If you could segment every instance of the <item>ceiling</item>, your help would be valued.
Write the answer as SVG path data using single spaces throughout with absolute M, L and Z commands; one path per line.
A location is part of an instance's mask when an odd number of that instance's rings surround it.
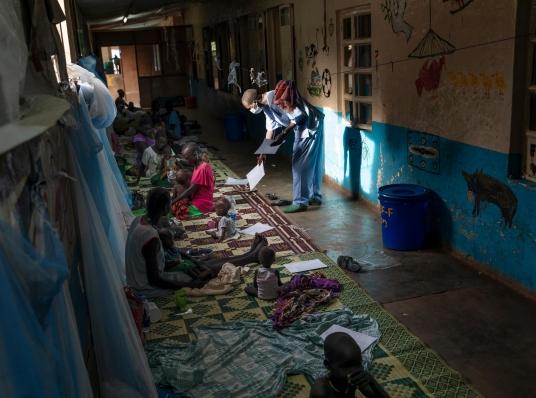
M 212 1 L 210 0 L 77 0 L 82 13 L 89 22 L 99 22 L 116 20 L 130 14 L 137 14 L 145 11 L 156 10 L 160 8 L 172 5 L 181 6 L 187 6 L 188 4 Z

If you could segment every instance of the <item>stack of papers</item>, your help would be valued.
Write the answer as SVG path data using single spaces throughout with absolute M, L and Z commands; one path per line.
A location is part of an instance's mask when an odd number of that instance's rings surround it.
M 324 332 L 320 337 L 324 340 L 331 334 L 338 332 L 342 332 L 347 334 L 351 336 L 353 340 L 357 343 L 361 350 L 363 352 L 379 339 L 368 335 L 337 325 L 332 325 L 329 329 Z
M 314 260 L 303 261 L 286 264 L 285 267 L 289 272 L 294 273 L 303 272 L 311 270 L 319 269 L 329 267 L 321 261 L 317 259 Z

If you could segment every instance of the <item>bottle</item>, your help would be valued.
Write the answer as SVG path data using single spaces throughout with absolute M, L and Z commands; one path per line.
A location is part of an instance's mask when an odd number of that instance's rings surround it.
M 229 211 L 229 218 L 234 221 L 236 221 L 237 212 L 235 206 L 236 206 L 236 202 L 233 196 L 228 196 L 227 198 L 229 201 L 231 205 L 231 209 Z

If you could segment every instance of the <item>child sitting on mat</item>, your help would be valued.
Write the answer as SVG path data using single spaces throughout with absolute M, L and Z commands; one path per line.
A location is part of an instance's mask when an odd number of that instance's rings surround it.
M 175 246 L 171 230 L 166 228 L 161 228 L 158 232 L 164 250 L 165 264 L 165 271 L 181 271 L 196 279 L 210 279 L 212 272 L 206 267 L 190 260 L 182 257 L 181 253 L 178 247 Z
M 249 285 L 245 288 L 245 292 L 249 295 L 257 297 L 266 300 L 272 300 L 278 298 L 278 289 L 282 286 L 279 271 L 275 269 L 271 269 L 271 265 L 275 262 L 276 256 L 274 250 L 268 247 L 265 247 L 260 250 L 258 257 L 261 266 L 255 272 L 253 279 L 253 285 Z
M 216 201 L 215 205 L 215 209 L 216 213 L 220 218 L 218 222 L 217 229 L 216 231 L 207 231 L 207 234 L 211 235 L 214 239 L 218 239 L 219 242 L 222 242 L 227 239 L 237 237 L 239 234 L 236 228 L 234 219 L 230 215 L 229 213 L 232 207 L 231 201 L 225 197 L 221 197 Z

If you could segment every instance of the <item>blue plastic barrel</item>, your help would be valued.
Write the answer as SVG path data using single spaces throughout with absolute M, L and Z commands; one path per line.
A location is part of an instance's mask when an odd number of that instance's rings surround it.
M 427 216 L 431 195 L 431 191 L 419 185 L 407 184 L 392 184 L 379 188 L 379 199 L 381 207 L 382 233 L 382 237 L 384 246 L 391 249 L 405 251 L 422 249 L 425 246 L 427 230 Z
M 245 137 L 245 125 L 243 116 L 239 113 L 229 114 L 225 115 L 224 121 L 225 131 L 225 136 L 228 141 L 242 141 Z

